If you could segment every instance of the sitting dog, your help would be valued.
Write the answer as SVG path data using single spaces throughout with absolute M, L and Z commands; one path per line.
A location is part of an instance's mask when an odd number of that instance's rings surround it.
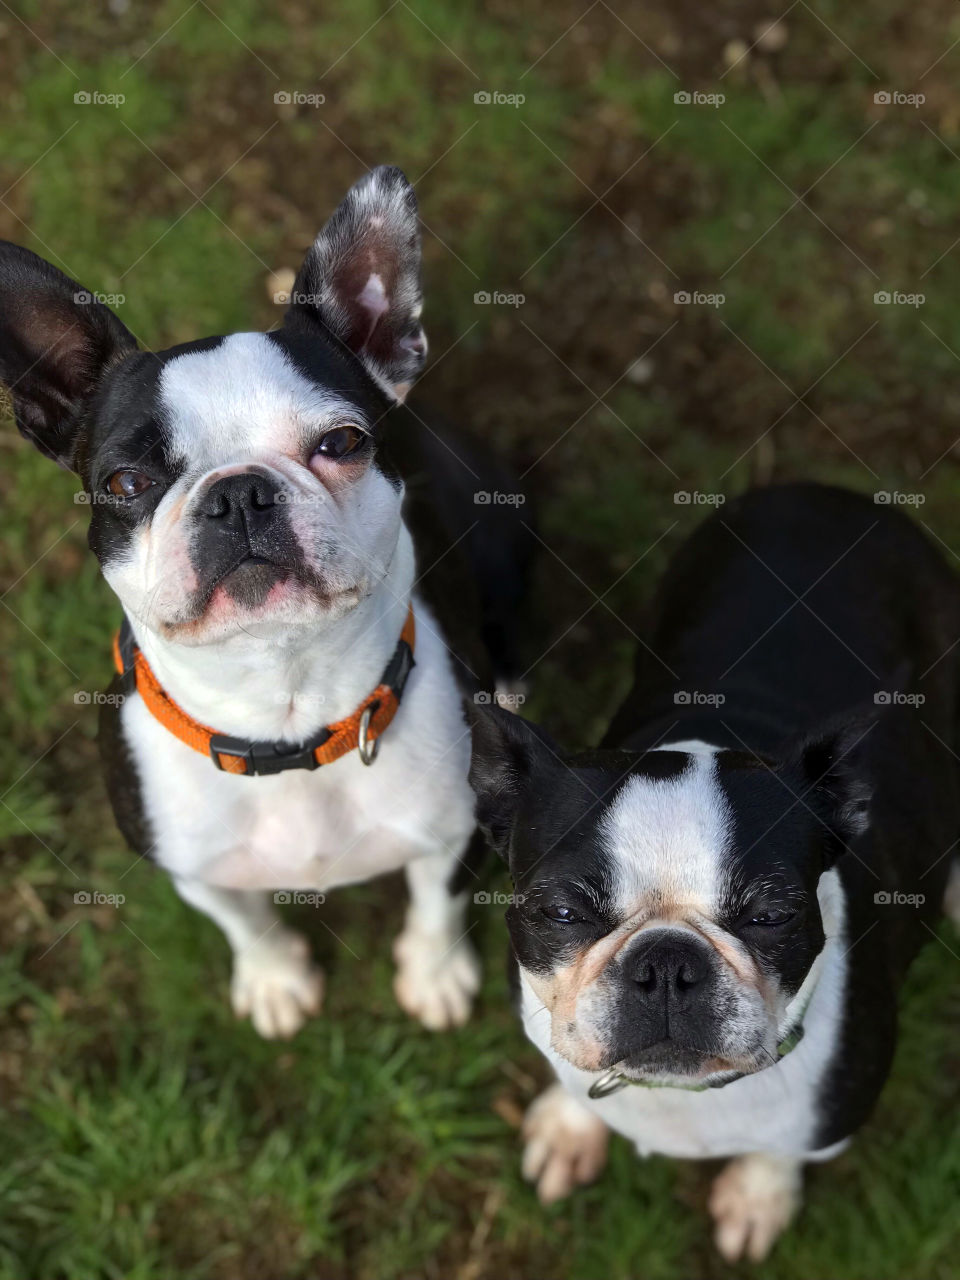
M 464 1022 L 478 983 L 478 963 L 464 933 L 465 895 L 454 879 L 474 834 L 473 797 L 467 781 L 469 742 L 457 675 L 482 683 L 476 652 L 448 651 L 447 630 L 422 593 L 418 574 L 443 559 L 442 596 L 459 632 L 486 636 L 501 676 L 508 678 L 521 549 L 515 507 L 474 506 L 475 491 L 500 487 L 501 474 L 476 450 L 461 454 L 402 403 L 427 353 L 421 324 L 420 241 L 415 195 L 398 168 L 373 169 L 352 188 L 307 253 L 280 329 L 208 338 L 154 353 L 144 352 L 110 309 L 35 254 L 11 244 L 0 245 L 0 376 L 10 387 L 18 426 L 44 453 L 79 473 L 91 508 L 89 542 L 127 618 L 115 646 L 119 706 L 105 705 L 100 742 L 118 825 L 133 848 L 168 869 L 181 896 L 220 925 L 233 950 L 232 1006 L 265 1037 L 290 1036 L 321 1003 L 322 981 L 303 938 L 280 923 L 273 890 L 321 891 L 404 867 L 412 900 L 396 949 L 398 1002 L 431 1029 Z M 438 535 L 435 549 L 416 548 L 407 520 Z M 393 446 L 405 458 L 415 495 L 407 507 Z M 445 491 L 430 497 L 431 478 Z
M 896 1041 L 896 992 L 912 958 L 936 923 L 957 838 L 957 580 L 905 516 L 849 492 L 810 485 L 753 491 L 703 524 L 676 555 L 660 592 L 653 632 L 639 654 L 635 683 L 601 749 L 565 756 L 542 730 L 495 708 L 474 710 L 472 771 L 480 824 L 509 863 L 517 894 L 507 913 L 526 1033 L 550 1061 L 558 1080 L 532 1104 L 525 1123 L 524 1171 L 548 1202 L 597 1175 L 605 1160 L 608 1128 L 627 1136 L 641 1152 L 692 1158 L 735 1157 L 716 1178 L 710 1199 L 717 1245 L 726 1258 L 762 1258 L 799 1206 L 802 1164 L 835 1156 L 871 1112 L 888 1073 Z

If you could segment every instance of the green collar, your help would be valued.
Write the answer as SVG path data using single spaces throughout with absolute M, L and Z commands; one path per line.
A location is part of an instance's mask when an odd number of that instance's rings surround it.
M 599 1099 L 610 1095 L 629 1085 L 637 1086 L 647 1089 L 676 1089 L 691 1092 L 704 1092 L 711 1089 L 718 1089 L 745 1077 L 745 1073 L 739 1072 L 713 1084 L 674 1084 L 632 1079 L 612 1068 L 596 1079 L 589 1088 L 588 1095 L 591 1099 Z M 813 993 L 811 992 L 804 1004 L 797 1021 L 777 1045 L 777 1058 L 778 1062 L 795 1048 L 803 1038 L 804 1032 L 803 1020 L 806 1014 Z

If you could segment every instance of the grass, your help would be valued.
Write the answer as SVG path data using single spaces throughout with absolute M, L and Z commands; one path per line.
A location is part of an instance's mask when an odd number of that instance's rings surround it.
M 773 15 L 749 0 L 713 6 L 528 6 L 359 3 L 318 14 L 296 2 L 89 7 L 28 0 L 1 16 L 0 68 L 9 103 L 0 124 L 0 233 L 48 256 L 90 288 L 124 295 L 119 315 L 148 346 L 276 323 L 266 275 L 298 262 L 317 227 L 365 163 L 399 162 L 417 183 L 425 227 L 426 314 L 434 353 L 419 394 L 490 439 L 528 475 L 544 539 L 530 647 L 535 713 L 570 742 L 596 740 L 625 685 L 633 643 L 659 570 L 704 509 L 674 503 L 677 490 L 734 495 L 752 482 L 802 476 L 921 495 L 916 512 L 952 562 L 960 551 L 957 463 L 960 339 L 955 212 L 960 194 L 957 16 L 947 0 L 881 0 L 861 11 L 826 0 L 790 9 L 783 48 L 736 57 Z M 288 1046 L 267 1045 L 228 1014 L 226 945 L 146 863 L 135 863 L 114 831 L 96 765 L 94 708 L 74 700 L 107 682 L 109 632 L 119 613 L 87 552 L 75 481 L 32 452 L 6 422 L 0 432 L 0 490 L 4 511 L 0 624 L 0 1091 L 6 1107 L 0 1189 L 0 1280 L 231 1280 L 268 1274 L 296 1280 L 523 1277 L 545 1280 L 717 1280 L 743 1273 L 713 1255 L 704 1207 L 711 1168 L 637 1158 L 618 1140 L 601 1183 L 546 1213 L 519 1179 L 516 1123 L 546 1075 L 509 1011 L 500 911 L 478 908 L 474 931 L 487 963 L 481 1004 L 469 1029 L 434 1039 L 401 1016 L 391 996 L 388 938 L 399 924 L 395 881 L 340 892 L 304 922 L 330 975 L 327 1011 Z M 905 993 L 900 1053 L 877 1114 L 847 1155 L 809 1175 L 806 1212 L 763 1269 L 764 1280 L 951 1280 L 958 1275 L 958 940 L 947 927 L 916 964 Z M 879 88 L 925 93 L 920 108 L 875 104 Z M 674 103 L 678 88 L 725 94 L 719 109 Z M 121 907 L 77 906 L 75 891 L 124 893 Z M 922 307 L 874 305 L 875 292 L 923 292 Z M 519 308 L 475 305 L 479 290 L 523 293 Z M 678 290 L 724 294 L 722 306 L 675 305 Z M 524 94 L 521 107 L 475 104 L 478 90 Z M 282 107 L 275 93 L 324 93 L 323 107 Z M 122 106 L 74 104 L 80 90 L 125 95 Z

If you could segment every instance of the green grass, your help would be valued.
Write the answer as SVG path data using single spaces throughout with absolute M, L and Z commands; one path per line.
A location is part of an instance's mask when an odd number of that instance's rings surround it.
M 269 270 L 297 264 L 316 229 L 365 163 L 398 162 L 417 183 L 425 227 L 426 317 L 434 354 L 420 394 L 490 439 L 528 475 L 544 540 L 530 642 L 532 710 L 570 743 L 596 739 L 626 684 L 633 641 L 659 570 L 703 511 L 673 502 L 678 489 L 733 495 L 754 481 L 802 476 L 923 494 L 918 514 L 952 561 L 959 558 L 960 314 L 955 212 L 960 194 L 959 50 L 945 53 L 960 32 L 951 3 L 795 6 L 782 51 L 751 54 L 728 72 L 723 49 L 773 15 L 743 0 L 706 10 L 677 6 L 543 6 L 358 3 L 345 7 L 204 3 L 104 9 L 35 0 L 1 14 L 0 233 L 48 256 L 90 288 L 125 295 L 119 316 L 149 346 L 278 322 L 265 285 Z M 7 421 L 0 432 L 0 880 L 0 1093 L 6 1108 L 0 1180 L 0 1280 L 232 1280 L 270 1275 L 292 1280 L 476 1280 L 505 1275 L 551 1280 L 715 1280 L 739 1274 L 712 1253 L 704 1203 L 712 1168 L 636 1157 L 618 1140 L 601 1183 L 547 1213 L 519 1179 L 516 1120 L 547 1074 L 511 1015 L 504 975 L 506 935 L 497 910 L 480 911 L 473 931 L 487 960 L 482 1000 L 470 1028 L 436 1039 L 409 1023 L 393 1003 L 388 939 L 399 926 L 396 881 L 341 892 L 303 921 L 329 974 L 327 1010 L 290 1045 L 266 1045 L 227 1011 L 228 950 L 216 930 L 178 901 L 167 879 L 123 850 L 98 780 L 94 710 L 74 698 L 107 682 L 109 630 L 119 613 L 85 547 L 86 508 L 73 502 L 76 482 L 28 449 Z M 846 1155 L 809 1175 L 806 1211 L 762 1270 L 764 1280 L 947 1280 L 960 1276 L 958 939 L 946 926 L 910 975 L 896 1066 L 876 1116 Z M 921 109 L 875 106 L 876 88 L 925 92 Z M 73 893 L 94 888 L 126 895 L 122 907 L 77 907 Z M 674 104 L 677 88 L 725 93 L 720 109 Z M 921 309 L 873 305 L 880 289 L 925 293 Z M 323 92 L 323 107 L 278 108 L 276 91 Z M 524 293 L 518 309 L 475 306 L 477 290 Z M 679 289 L 724 293 L 721 308 L 674 305 Z M 522 107 L 475 105 L 478 89 L 525 94 Z M 121 107 L 74 105 L 78 89 L 126 95 Z M 645 379 L 623 376 L 649 349 Z

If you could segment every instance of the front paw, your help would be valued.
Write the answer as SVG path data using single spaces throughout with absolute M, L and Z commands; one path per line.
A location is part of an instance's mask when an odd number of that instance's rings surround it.
M 521 1170 L 526 1180 L 535 1183 L 540 1201 L 546 1205 L 569 1195 L 576 1186 L 590 1183 L 598 1177 L 606 1163 L 609 1133 L 606 1125 L 557 1083 L 551 1086 L 531 1104 L 524 1119 L 522 1132 L 525 1143 Z
M 300 935 L 277 927 L 264 937 L 235 956 L 231 990 L 231 1003 L 238 1018 L 250 1017 L 257 1032 L 266 1039 L 291 1038 L 300 1028 L 308 1016 L 319 1013 L 323 995 L 323 973 L 312 962 L 307 941 Z
M 473 998 L 480 986 L 480 964 L 472 947 L 464 938 L 450 945 L 446 936 L 406 930 L 394 942 L 394 956 L 397 966 L 393 990 L 400 1006 L 429 1030 L 440 1030 L 465 1024 L 469 1017 Z
M 801 1166 L 796 1160 L 757 1153 L 732 1160 L 715 1179 L 710 1193 L 709 1210 L 715 1221 L 715 1244 L 727 1262 L 735 1262 L 745 1255 L 754 1263 L 765 1259 L 776 1240 L 793 1218 L 801 1202 Z

